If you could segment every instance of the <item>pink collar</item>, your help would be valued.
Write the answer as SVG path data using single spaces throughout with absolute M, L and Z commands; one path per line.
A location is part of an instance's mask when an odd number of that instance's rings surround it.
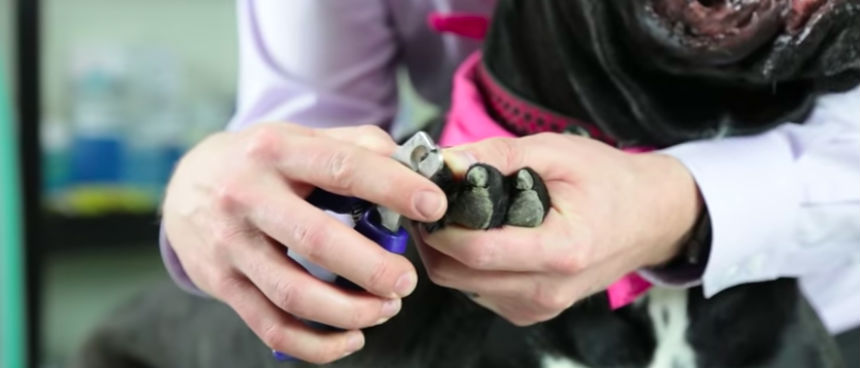
M 451 107 L 447 117 L 447 122 L 441 134 L 440 145 L 447 147 L 470 143 L 493 137 L 515 137 L 516 135 L 504 128 L 489 116 L 485 108 L 484 97 L 477 87 L 476 80 L 481 62 L 481 52 L 475 52 L 466 59 L 456 72 L 454 76 Z M 651 287 L 650 283 L 635 273 L 631 273 L 614 282 L 607 290 L 610 306 L 613 310 L 619 308 L 632 302 Z M 633 152 L 643 152 L 650 149 L 644 148 L 631 148 L 624 151 Z M 603 136 L 593 134 L 597 138 Z

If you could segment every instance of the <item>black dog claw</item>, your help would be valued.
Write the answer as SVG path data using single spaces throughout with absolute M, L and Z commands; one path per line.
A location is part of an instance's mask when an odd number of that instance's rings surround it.
M 454 199 L 453 203 L 449 203 L 449 209 L 446 215 L 449 223 L 453 223 L 471 229 L 487 229 L 501 226 L 505 218 L 509 198 L 508 182 L 502 174 L 494 167 L 483 164 L 475 164 L 468 169 L 461 184 L 459 192 Z
M 447 193 L 449 206 L 445 216 L 440 222 L 424 225 L 428 232 L 432 232 L 447 224 L 456 224 L 471 229 L 489 229 L 508 225 L 526 227 L 535 227 L 541 224 L 550 207 L 550 200 L 545 184 L 538 174 L 529 168 L 524 168 L 506 178 L 494 167 L 484 164 L 475 164 L 470 167 L 461 181 L 455 182 L 452 176 L 447 176 L 444 181 L 434 181 Z
M 550 205 L 548 192 L 542 180 L 537 173 L 529 168 L 525 168 L 518 171 L 511 179 L 513 182 L 512 188 L 513 192 L 511 196 L 510 204 L 506 215 L 505 224 L 510 225 L 524 227 L 536 227 L 540 225 L 548 212 Z

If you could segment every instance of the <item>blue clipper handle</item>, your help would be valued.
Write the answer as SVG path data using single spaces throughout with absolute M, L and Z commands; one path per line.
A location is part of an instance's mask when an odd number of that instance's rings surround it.
M 306 199 L 312 204 L 322 209 L 338 213 L 350 213 L 359 208 L 363 208 L 362 212 L 358 214 L 354 228 L 358 232 L 390 252 L 403 255 L 407 249 L 409 236 L 407 231 L 402 226 L 395 233 L 381 225 L 379 214 L 369 203 L 359 198 L 342 196 L 321 189 L 317 189 Z M 338 286 L 353 290 L 362 290 L 359 286 L 342 277 L 337 277 L 334 282 Z M 272 350 L 273 357 L 278 361 L 298 361 L 298 359 L 279 351 Z M 310 321 L 305 321 L 310 325 L 324 329 L 333 329 L 335 328 Z
M 309 203 L 321 209 L 343 214 L 351 213 L 354 209 L 364 207 L 369 207 L 370 203 L 362 199 L 355 197 L 349 197 L 336 194 L 317 188 L 306 198 Z

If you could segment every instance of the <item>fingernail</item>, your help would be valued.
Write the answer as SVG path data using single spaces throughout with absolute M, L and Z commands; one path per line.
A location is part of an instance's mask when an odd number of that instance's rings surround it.
M 346 349 L 347 350 L 344 356 L 351 354 L 359 350 L 363 347 L 364 343 L 364 337 L 361 332 L 357 332 L 348 338 Z
M 416 280 L 414 275 L 410 271 L 400 277 L 396 282 L 394 286 L 396 293 L 401 297 L 405 297 L 409 295 L 413 291 L 416 286 Z
M 477 163 L 477 159 L 470 152 L 462 150 L 446 150 L 444 153 L 444 160 L 448 166 L 455 175 L 463 175 L 473 164 Z
M 431 191 L 421 191 L 414 196 L 414 204 L 418 212 L 424 217 L 428 219 L 435 219 L 440 216 L 444 199 L 442 195 L 437 192 Z
M 376 324 L 381 324 L 385 322 L 394 316 L 400 311 L 402 303 L 400 299 L 392 299 L 383 303 L 381 310 L 382 317 L 378 320 Z

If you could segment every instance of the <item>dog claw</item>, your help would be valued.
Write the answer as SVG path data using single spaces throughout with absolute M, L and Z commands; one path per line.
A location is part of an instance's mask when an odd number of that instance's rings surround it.
M 506 215 L 505 224 L 514 226 L 527 227 L 537 227 L 542 223 L 545 216 L 548 211 L 549 202 L 545 187 L 542 181 L 532 169 L 525 168 L 518 171 L 514 179 L 515 183 L 513 187 L 514 192 L 511 197 L 511 202 Z
M 454 224 L 471 229 L 489 229 L 508 225 L 524 227 L 537 227 L 542 223 L 550 207 L 549 196 L 543 181 L 536 172 L 527 167 L 506 178 L 494 167 L 484 164 L 475 164 L 468 169 L 463 180 L 455 185 L 436 182 L 445 188 L 448 195 L 449 208 L 443 220 L 432 224 L 426 224 L 425 228 L 429 233 L 438 230 L 446 224 Z
M 465 177 L 459 192 L 455 197 L 453 203 L 449 203 L 450 208 L 447 214 L 447 222 L 473 229 L 487 229 L 501 226 L 505 217 L 508 201 L 508 192 L 505 178 L 498 170 L 491 166 L 483 164 L 475 164 L 466 172 Z

